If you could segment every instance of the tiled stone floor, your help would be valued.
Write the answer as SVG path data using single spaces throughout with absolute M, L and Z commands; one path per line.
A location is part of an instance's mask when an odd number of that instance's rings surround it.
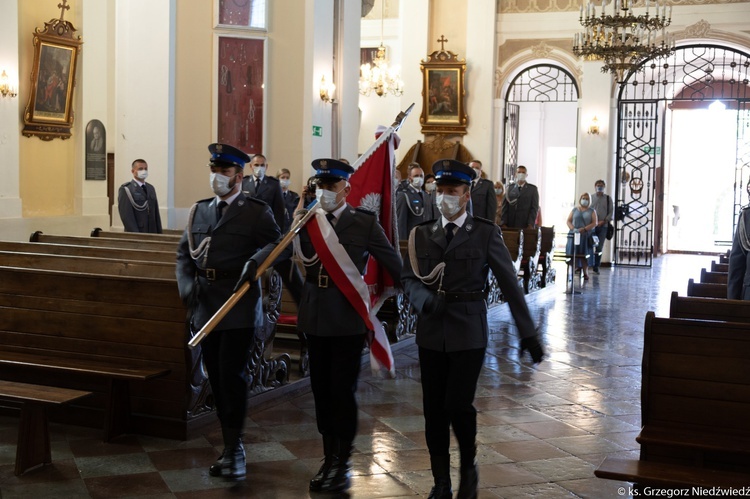
M 648 310 L 667 316 L 671 290 L 684 295 L 689 277 L 698 279 L 700 268 L 709 266 L 712 256 L 668 255 L 657 259 L 652 269 L 616 267 L 592 276 L 578 295 L 565 293 L 564 268 L 558 268 L 558 284 L 528 296 L 529 306 L 540 327 L 549 358 L 537 367 L 518 359 L 517 339 L 507 306 L 494 307 L 490 315 L 492 335 L 477 393 L 480 485 L 480 498 L 619 498 L 618 488 L 627 484 L 594 478 L 593 471 L 605 455 L 638 456 L 640 373 L 644 316 Z M 13 471 L 18 420 L 11 417 L 0 418 L 0 498 L 111 498 L 115 497 L 184 498 L 241 497 L 291 499 L 309 497 L 308 480 L 318 469 L 322 450 L 316 430 L 310 393 L 279 401 L 278 405 L 248 414 L 245 442 L 248 459 L 248 481 L 236 487 L 208 475 L 207 469 L 222 448 L 218 428 L 184 442 L 128 434 L 107 445 L 99 440 L 100 430 L 73 426 L 51 425 L 53 463 L 15 478 Z M 432 482 L 424 439 L 417 348 L 408 340 L 396 349 L 397 379 L 375 379 L 365 367 L 359 387 L 360 427 L 353 458 L 355 475 L 349 497 L 364 498 L 426 497 Z M 454 481 L 457 487 L 458 451 L 452 455 Z

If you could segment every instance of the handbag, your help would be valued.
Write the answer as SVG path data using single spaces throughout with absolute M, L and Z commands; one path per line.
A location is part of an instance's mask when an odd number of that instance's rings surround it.
M 607 240 L 611 240 L 613 238 L 615 229 L 614 228 L 613 224 L 610 222 L 608 222 L 607 227 L 606 238 Z

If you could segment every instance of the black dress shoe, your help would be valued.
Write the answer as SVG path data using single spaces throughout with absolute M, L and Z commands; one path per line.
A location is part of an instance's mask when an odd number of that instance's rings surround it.
M 347 490 L 350 486 L 350 466 L 347 460 L 343 460 L 335 456 L 327 475 L 321 480 L 321 483 L 319 491 L 324 492 L 339 492 Z
M 323 463 L 317 474 L 310 480 L 309 490 L 316 492 L 321 490 L 323 484 L 326 480 L 331 469 L 332 463 L 332 459 L 326 458 Z
M 212 464 L 209 468 L 209 475 L 215 477 L 220 477 L 222 474 L 224 455 L 227 449 L 224 449 L 221 454 L 218 458 L 216 462 Z
M 435 480 L 435 486 L 433 486 L 429 494 L 428 499 L 452 499 L 453 495 L 450 479 L 446 480 Z
M 244 449 L 242 445 L 239 444 L 225 453 L 226 455 L 223 460 L 222 469 L 222 476 L 226 479 L 232 481 L 237 481 L 244 480 L 246 476 L 246 458 Z
M 460 476 L 460 485 L 456 499 L 476 499 L 478 495 L 478 475 L 476 465 L 472 466 L 472 467 L 461 469 Z

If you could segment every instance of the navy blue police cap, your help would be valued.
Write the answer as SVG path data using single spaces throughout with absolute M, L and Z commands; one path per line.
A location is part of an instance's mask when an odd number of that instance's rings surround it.
M 208 149 L 211 154 L 211 158 L 208 166 L 216 166 L 220 167 L 233 166 L 244 168 L 246 163 L 250 162 L 251 158 L 245 153 L 239 149 L 227 144 L 215 143 L 208 146 Z
M 337 181 L 344 180 L 348 181 L 349 177 L 354 173 L 354 169 L 350 165 L 336 159 L 322 158 L 324 159 L 317 159 L 312 162 L 312 165 L 316 172 L 314 176 L 316 179 Z
M 465 163 L 452 159 L 442 159 L 435 162 L 432 166 L 432 170 L 438 185 L 447 184 L 464 184 L 469 185 L 476 177 L 475 171 Z

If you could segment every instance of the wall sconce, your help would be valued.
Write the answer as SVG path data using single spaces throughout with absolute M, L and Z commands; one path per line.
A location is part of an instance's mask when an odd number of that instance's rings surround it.
M 9 77 L 4 69 L 0 75 L 0 94 L 3 97 L 10 97 L 12 98 L 17 96 L 17 92 L 15 88 L 9 85 Z
M 326 82 L 325 76 L 322 76 L 319 89 L 320 95 L 321 100 L 328 103 L 334 103 L 335 84 Z
M 600 132 L 599 127 L 598 120 L 596 116 L 594 116 L 589 126 L 588 130 L 588 134 L 593 135 L 598 135 Z

